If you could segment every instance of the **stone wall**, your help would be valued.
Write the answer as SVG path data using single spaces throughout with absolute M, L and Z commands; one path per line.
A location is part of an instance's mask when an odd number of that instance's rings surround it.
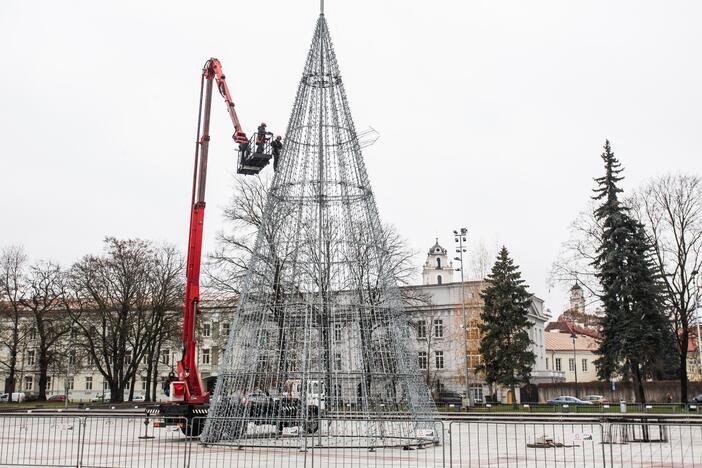
M 589 382 L 577 384 L 577 396 L 582 397 L 589 395 L 601 395 L 613 402 L 618 402 L 621 398 L 628 402 L 636 402 L 634 386 L 630 383 L 616 382 L 616 388 L 613 392 L 611 386 L 608 382 Z M 644 387 L 647 403 L 667 403 L 666 394 L 671 393 L 674 402 L 680 402 L 680 381 L 653 381 L 644 383 Z M 539 401 L 543 402 L 561 395 L 576 396 L 576 385 L 572 382 L 564 382 L 562 383 L 547 383 L 539 385 Z M 702 393 L 702 382 L 688 382 L 688 400 Z

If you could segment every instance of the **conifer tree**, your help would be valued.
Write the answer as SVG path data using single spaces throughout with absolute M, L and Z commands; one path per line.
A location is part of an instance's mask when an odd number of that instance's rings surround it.
M 594 212 L 603 227 L 602 238 L 594 264 L 603 290 L 601 298 L 605 313 L 601 323 L 602 341 L 597 352 L 599 357 L 595 362 L 600 378 L 609 380 L 617 376 L 634 381 L 638 402 L 645 402 L 643 382 L 659 358 L 663 356 L 670 336 L 662 307 L 660 282 L 651 258 L 652 247 L 641 224 L 629 216 L 627 208 L 620 203 L 618 194 L 622 191 L 617 184 L 623 179 L 621 165 L 612 152 L 609 141 L 606 141 L 602 156 L 605 166 L 605 176 L 595 179 L 597 186 L 594 198 L 603 202 Z
M 518 384 L 527 383 L 536 357 L 530 348 L 532 343 L 526 330 L 534 324 L 528 320 L 528 314 L 531 303 L 531 296 L 522 278 L 518 268 L 510 257 L 507 248 L 503 246 L 487 280 L 488 285 L 481 295 L 484 302 L 480 325 L 481 337 L 479 349 L 484 361 L 478 369 L 484 371 L 486 382 L 491 385 L 496 384 L 511 388 L 514 406 L 516 404 L 515 388 Z

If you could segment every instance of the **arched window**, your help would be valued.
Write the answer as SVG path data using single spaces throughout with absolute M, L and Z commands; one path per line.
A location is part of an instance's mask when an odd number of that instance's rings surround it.
M 442 284 L 442 277 L 441 275 L 437 275 L 437 284 L 440 285 Z
M 441 259 L 439 258 L 436 259 L 437 265 L 437 269 L 441 269 Z

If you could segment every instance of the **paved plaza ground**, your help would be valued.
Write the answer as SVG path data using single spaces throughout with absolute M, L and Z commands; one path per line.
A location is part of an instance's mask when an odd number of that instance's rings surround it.
M 625 425 L 561 421 L 537 422 L 500 421 L 480 422 L 444 421 L 437 429 L 438 444 L 424 447 L 357 448 L 329 448 L 333 439 L 323 432 L 308 439 L 308 451 L 301 451 L 296 438 L 278 439 L 254 438 L 249 447 L 204 446 L 196 440 L 188 440 L 175 428 L 146 428 L 146 439 L 143 418 L 129 417 L 12 417 L 0 416 L 0 465 L 27 466 L 76 466 L 78 462 L 87 467 L 281 467 L 437 467 L 447 466 L 478 467 L 488 466 L 501 467 L 587 467 L 604 466 L 627 467 L 702 467 L 702 425 Z M 285 449 L 265 445 L 287 443 Z M 348 445 L 364 445 L 358 441 L 346 441 Z M 633 441 L 647 435 L 650 441 Z M 614 443 L 602 443 L 603 437 Z

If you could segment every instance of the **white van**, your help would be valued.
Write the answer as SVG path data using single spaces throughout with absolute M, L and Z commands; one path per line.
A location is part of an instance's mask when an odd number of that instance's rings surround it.
M 324 382 L 317 380 L 307 380 L 307 405 L 317 406 L 321 411 L 325 410 L 325 398 L 326 394 Z M 285 393 L 288 398 L 295 399 L 301 399 L 302 395 L 302 381 L 298 379 L 292 379 L 285 382 Z
M 22 392 L 13 392 L 12 395 L 12 402 L 24 402 L 26 399 L 26 394 Z M 9 401 L 9 395 L 8 393 L 4 393 L 0 395 L 0 403 L 8 403 Z

